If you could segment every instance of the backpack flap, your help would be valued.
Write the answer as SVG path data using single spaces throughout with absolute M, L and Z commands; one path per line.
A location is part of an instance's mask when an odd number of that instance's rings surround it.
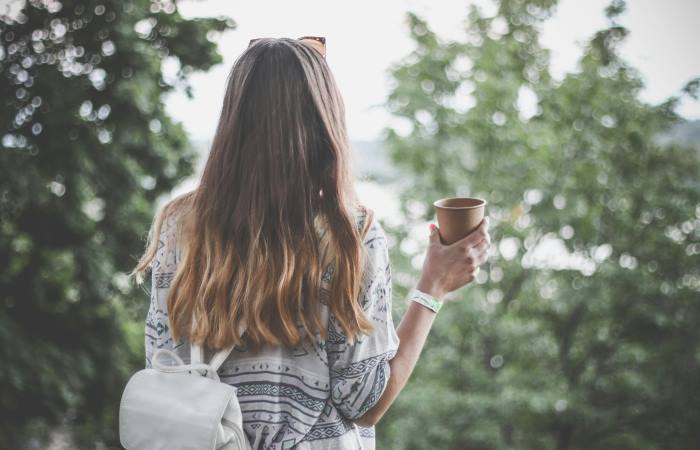
M 120 408 L 120 441 L 127 450 L 213 450 L 224 448 L 246 448 L 246 442 L 233 442 L 241 439 L 240 429 L 236 426 L 234 432 L 229 431 L 228 420 L 222 421 L 225 412 L 236 415 L 241 413 L 236 398 L 236 388 L 208 377 L 202 377 L 196 372 L 162 372 L 156 369 L 143 369 L 132 376 L 124 391 Z M 220 442 L 222 438 L 230 442 Z

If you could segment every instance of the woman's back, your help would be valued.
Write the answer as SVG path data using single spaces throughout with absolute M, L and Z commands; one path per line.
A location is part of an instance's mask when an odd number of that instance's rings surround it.
M 321 283 L 321 314 L 328 334 L 325 340 L 318 335 L 314 344 L 305 343 L 293 348 L 285 346 L 266 346 L 257 352 L 238 345 L 218 371 L 221 381 L 236 386 L 244 420 L 244 429 L 253 449 L 351 449 L 374 449 L 374 428 L 357 427 L 351 420 L 362 415 L 375 404 L 386 387 L 389 376 L 389 361 L 396 353 L 399 343 L 391 315 L 391 271 L 386 236 L 380 223 L 370 216 L 371 223 L 363 240 L 363 247 L 367 257 L 362 276 L 359 301 L 375 327 L 375 331 L 349 345 L 342 329 L 327 306 L 330 282 L 334 271 L 333 265 L 326 266 Z M 180 261 L 174 219 L 168 218 L 161 229 L 159 249 L 152 266 L 151 303 L 146 321 L 146 365 L 150 367 L 150 357 L 157 348 L 173 348 L 185 361 L 189 361 L 189 344 L 185 341 L 174 343 L 168 328 L 167 300 L 170 284 Z M 364 212 L 357 216 L 358 227 L 361 231 L 368 217 Z
M 237 387 L 246 433 L 254 449 L 374 449 L 374 428 L 360 428 L 354 422 L 369 426 L 379 421 L 409 378 L 439 306 L 438 298 L 472 281 L 479 265 L 485 262 L 489 241 L 485 223 L 468 237 L 448 246 L 441 243 L 436 229 L 431 232 L 424 271 L 398 329 L 393 325 L 391 273 L 386 236 L 380 224 L 361 206 L 354 188 L 343 101 L 323 53 L 303 40 L 266 38 L 256 40 L 236 61 L 228 79 L 219 122 L 199 184 L 194 191 L 168 202 L 152 225 L 147 250 L 132 273 L 140 280 L 150 266 L 152 273 L 151 303 L 146 322 L 146 365 L 157 348 L 173 349 L 184 360 L 189 362 L 189 340 L 221 349 L 238 344 L 218 372 L 221 380 Z M 325 236 L 334 252 L 331 266 L 322 257 Z M 307 332 L 317 339 L 311 343 L 297 345 Z M 246 325 L 245 335 L 239 335 L 240 325 Z

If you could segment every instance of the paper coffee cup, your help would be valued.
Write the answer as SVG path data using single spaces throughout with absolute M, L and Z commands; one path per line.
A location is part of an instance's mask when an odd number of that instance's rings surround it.
M 449 245 L 461 239 L 469 234 L 476 229 L 484 217 L 487 201 L 479 198 L 465 197 L 452 197 L 438 200 L 433 203 L 436 209 L 440 237 L 443 244 Z

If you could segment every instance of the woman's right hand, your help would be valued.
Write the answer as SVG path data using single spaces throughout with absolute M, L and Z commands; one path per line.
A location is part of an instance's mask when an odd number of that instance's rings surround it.
M 490 246 L 490 237 L 488 233 L 489 218 L 485 217 L 477 228 L 464 238 L 449 245 L 442 244 L 437 226 L 431 224 L 431 231 L 429 244 L 420 280 L 416 287 L 420 291 L 427 293 L 440 300 L 448 293 L 456 290 L 474 280 L 479 268 L 487 259 Z

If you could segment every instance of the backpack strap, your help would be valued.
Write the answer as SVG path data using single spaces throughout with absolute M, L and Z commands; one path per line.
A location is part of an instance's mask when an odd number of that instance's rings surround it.
M 234 344 L 228 347 L 218 351 L 213 355 L 208 364 L 216 371 L 217 371 L 230 354 L 235 346 Z M 200 364 L 204 363 L 204 350 L 202 346 L 198 344 L 194 344 L 190 343 L 190 364 Z M 238 330 L 239 336 L 242 336 L 246 329 L 246 324 L 240 323 Z
M 154 353 L 152 357 L 152 368 L 164 373 L 179 373 L 188 372 L 190 373 L 194 370 L 199 371 L 200 375 L 219 381 L 220 381 L 217 372 L 211 369 L 213 368 L 206 364 L 199 363 L 193 364 L 185 364 L 179 356 L 169 349 L 161 348 Z M 162 357 L 167 357 L 176 364 L 166 364 L 161 361 Z

